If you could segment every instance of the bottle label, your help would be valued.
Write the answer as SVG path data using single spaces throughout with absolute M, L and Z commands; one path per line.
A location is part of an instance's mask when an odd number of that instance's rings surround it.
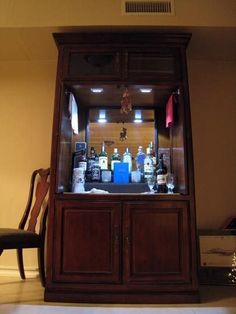
M 145 172 L 149 173 L 153 172 L 153 167 L 151 162 L 147 162 L 145 163 L 144 164 L 144 172 L 147 173 Z
M 96 167 L 96 166 L 92 168 L 91 173 L 91 180 L 94 181 L 100 181 L 101 178 L 100 167 Z
M 100 158 L 99 156 L 99 165 L 102 170 L 104 170 L 108 169 L 108 160 L 106 156 L 103 157 L 102 155 Z
M 85 172 L 87 169 L 87 162 L 85 161 L 80 161 L 79 163 L 79 167 L 84 169 Z
M 162 175 L 157 175 L 157 184 L 160 185 L 165 185 L 166 183 L 166 175 L 164 174 L 160 174 Z

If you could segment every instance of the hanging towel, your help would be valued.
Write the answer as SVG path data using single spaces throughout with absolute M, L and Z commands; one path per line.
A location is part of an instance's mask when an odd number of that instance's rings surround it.
M 78 113 L 77 104 L 75 99 L 72 93 L 70 93 L 69 104 L 69 111 L 71 115 L 71 125 L 74 133 L 77 134 L 79 133 L 78 126 Z
M 173 126 L 174 120 L 174 107 L 173 109 L 174 100 L 173 95 L 171 95 L 168 100 L 167 104 L 166 105 L 166 128 L 169 128 Z

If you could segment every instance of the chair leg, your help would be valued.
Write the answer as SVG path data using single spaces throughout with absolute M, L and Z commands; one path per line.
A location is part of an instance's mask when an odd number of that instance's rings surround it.
M 45 271 L 44 254 L 44 245 L 36 250 L 38 250 L 38 259 L 39 271 L 39 275 L 41 283 L 44 288 L 45 284 Z
M 20 277 L 23 279 L 25 279 L 24 265 L 23 262 L 23 250 L 21 249 L 17 249 L 17 254 L 18 268 L 20 273 Z

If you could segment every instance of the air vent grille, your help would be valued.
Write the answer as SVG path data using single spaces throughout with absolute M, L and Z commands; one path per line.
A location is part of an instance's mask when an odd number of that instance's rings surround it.
M 174 1 L 172 0 L 166 1 L 162 0 L 156 1 L 146 1 L 128 0 L 130 1 L 123 0 L 122 3 L 122 8 L 123 14 L 133 14 L 138 15 L 143 14 L 147 15 L 151 14 L 166 15 L 174 15 Z

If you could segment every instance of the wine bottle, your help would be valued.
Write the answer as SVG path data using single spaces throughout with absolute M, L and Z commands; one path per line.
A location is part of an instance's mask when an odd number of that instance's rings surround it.
M 146 155 L 144 161 L 144 181 L 146 182 L 148 178 L 153 177 L 154 170 L 152 157 L 150 153 L 150 149 L 149 146 L 146 150 Z
M 119 162 L 121 161 L 121 157 L 119 153 L 118 154 L 118 149 L 116 148 L 114 148 L 114 151 L 112 155 L 111 156 L 111 170 L 114 171 L 114 163 Z
M 101 146 L 101 152 L 99 154 L 99 165 L 102 171 L 103 170 L 107 170 L 108 168 L 108 159 L 107 152 L 105 150 L 105 146 L 104 141 Z
M 132 169 L 132 157 L 131 153 L 130 153 L 128 148 L 126 148 L 124 153 L 123 156 L 123 162 L 129 163 L 128 164 L 129 173 L 131 173 Z
M 157 170 L 157 193 L 167 193 L 166 179 L 167 169 L 166 165 L 164 164 L 163 155 L 164 154 L 160 154 Z

